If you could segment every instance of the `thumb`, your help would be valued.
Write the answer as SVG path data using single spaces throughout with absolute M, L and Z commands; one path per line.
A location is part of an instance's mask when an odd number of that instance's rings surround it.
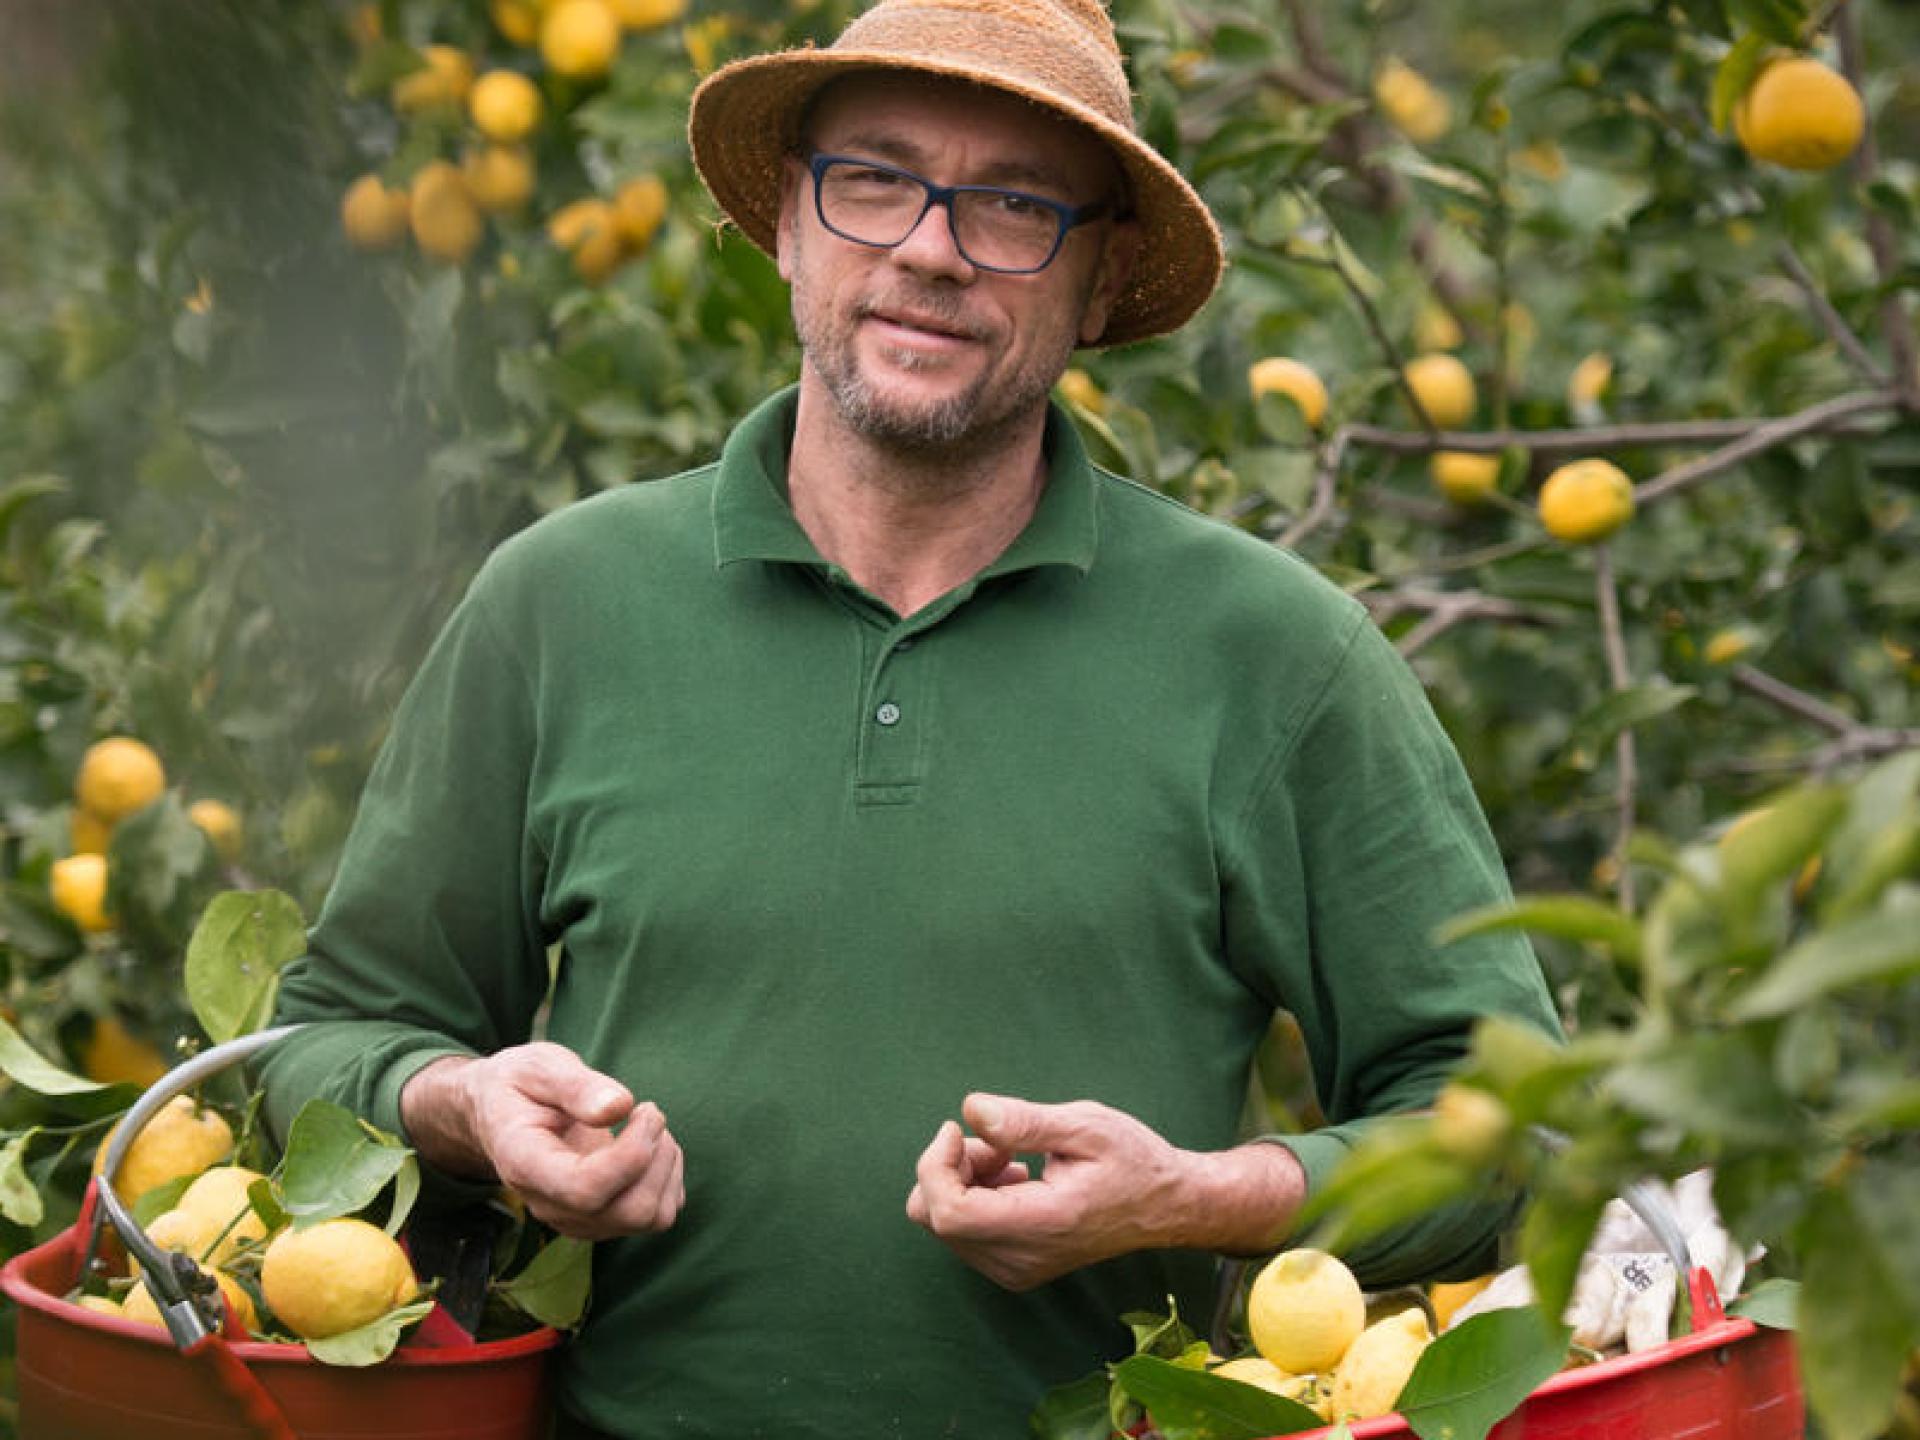
M 963 1116 L 975 1134 L 996 1148 L 1011 1154 L 1017 1150 L 1045 1150 L 1052 1128 L 1047 1122 L 1045 1107 L 1018 1098 L 975 1092 L 965 1097 L 962 1107 Z
M 632 1093 L 616 1080 L 591 1068 L 570 1052 L 561 1051 L 537 1072 L 538 1084 L 532 1087 L 535 1097 L 583 1124 L 598 1127 L 611 1127 L 632 1112 L 635 1103 Z

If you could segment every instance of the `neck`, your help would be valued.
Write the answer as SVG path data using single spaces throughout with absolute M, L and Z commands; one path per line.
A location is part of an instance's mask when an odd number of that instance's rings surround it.
M 875 440 L 847 428 L 822 385 L 803 375 L 788 471 L 789 492 L 795 517 L 822 555 L 901 616 L 909 616 L 979 572 L 1007 547 L 1030 520 L 1045 484 L 1044 403 L 998 433 L 935 448 L 908 447 Z

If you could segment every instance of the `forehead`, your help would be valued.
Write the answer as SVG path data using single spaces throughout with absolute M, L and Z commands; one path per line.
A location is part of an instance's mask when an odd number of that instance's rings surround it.
M 810 143 L 823 150 L 850 148 L 909 164 L 948 165 L 968 172 L 939 179 L 1011 182 L 1020 178 L 1047 180 L 1065 188 L 1084 189 L 1108 182 L 1118 169 L 1111 150 L 1097 136 L 1035 103 L 998 90 L 943 76 L 882 74 L 848 76 L 831 84 L 813 101 L 805 128 Z

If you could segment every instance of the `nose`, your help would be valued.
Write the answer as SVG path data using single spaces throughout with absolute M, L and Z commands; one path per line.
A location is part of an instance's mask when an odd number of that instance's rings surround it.
M 955 236 L 951 203 L 929 205 L 913 229 L 890 253 L 903 263 L 922 272 L 966 278 L 973 275 L 975 268 L 960 250 Z

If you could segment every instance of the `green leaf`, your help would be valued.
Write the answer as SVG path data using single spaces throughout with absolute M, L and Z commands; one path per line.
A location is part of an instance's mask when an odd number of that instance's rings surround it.
M 1110 1440 L 1112 1433 L 1108 1402 L 1111 1385 L 1105 1369 L 1100 1369 L 1074 1382 L 1050 1391 L 1029 1415 L 1028 1429 L 1031 1440 Z
M 1663 681 L 1634 687 L 1610 694 L 1578 719 L 1569 740 L 1569 749 L 1597 752 L 1612 742 L 1621 732 L 1671 712 L 1696 697 L 1695 687 L 1671 684 Z
M 1168 1440 L 1256 1440 L 1322 1428 L 1325 1422 L 1305 1406 L 1250 1385 L 1181 1367 L 1152 1356 L 1137 1355 L 1121 1362 L 1113 1372 L 1126 1391 L 1150 1411 L 1156 1429 Z
M 27 1147 L 39 1132 L 36 1126 L 12 1138 L 0 1151 L 0 1215 L 15 1224 L 29 1229 L 40 1224 L 45 1212 L 42 1196 L 26 1174 L 25 1161 Z
M 1606 1096 L 1634 1113 L 1693 1135 L 1736 1145 L 1762 1146 L 1792 1143 L 1802 1130 L 1793 1105 L 1780 1090 L 1769 1063 L 1758 1048 L 1760 1037 L 1742 1032 L 1689 1034 L 1616 1067 L 1603 1083 Z
M 1547 1325 L 1539 1308 L 1530 1306 L 1488 1312 L 1466 1320 L 1425 1347 L 1395 1406 L 1422 1440 L 1481 1440 L 1520 1404 L 1536 1387 L 1560 1369 L 1566 1356 L 1569 1330 Z
M 571 1329 L 579 1324 L 590 1296 L 592 1248 L 588 1241 L 559 1235 L 544 1245 L 517 1275 L 496 1285 L 496 1291 L 529 1316 L 556 1329 Z
M 1891 1417 L 1907 1357 L 1920 1341 L 1895 1275 L 1863 1229 L 1861 1217 L 1847 1190 L 1822 1190 L 1796 1234 L 1803 1272 L 1796 1339 L 1810 1407 L 1828 1440 L 1871 1440 L 1882 1433 Z
M 1641 942 L 1639 928 L 1631 916 L 1615 907 L 1580 895 L 1522 897 L 1511 904 L 1484 908 L 1455 918 L 1435 933 L 1434 944 L 1444 947 L 1464 938 L 1494 931 L 1524 929 L 1575 942 L 1598 944 L 1628 963 L 1638 960 Z
M 1817 934 L 1787 950 L 1732 1007 L 1732 1018 L 1743 1021 L 1781 1016 L 1818 997 L 1857 985 L 1898 981 L 1920 973 L 1920 916 L 1912 905 L 1876 911 Z
M 271 1016 L 280 970 L 305 951 L 305 925 L 299 905 L 279 890 L 231 891 L 215 897 L 203 914 L 187 946 L 184 978 L 188 999 L 200 1024 L 214 1042 L 221 1043 L 260 1029 Z
M 1154 1355 L 1172 1361 L 1185 1352 L 1199 1337 L 1179 1316 L 1177 1304 L 1169 1295 L 1167 1312 L 1129 1312 L 1120 1318 L 1132 1333 L 1135 1353 Z
M 1848 792 L 1838 787 L 1810 786 L 1796 789 L 1754 811 L 1720 839 L 1716 847 L 1723 893 L 1733 902 L 1746 908 L 1756 904 L 1759 890 L 1799 872 L 1843 819 L 1848 807 Z
M 306 1349 L 315 1360 L 328 1365 L 351 1368 L 364 1368 L 384 1361 L 398 1345 L 405 1329 L 424 1318 L 432 1309 L 432 1301 L 422 1299 L 397 1308 L 364 1326 L 330 1337 L 305 1342 Z
M 1728 1315 L 1750 1320 L 1757 1325 L 1780 1330 L 1796 1330 L 1797 1326 L 1800 1283 L 1780 1276 L 1762 1282 L 1727 1306 Z
M 317 1097 L 304 1102 L 289 1128 L 281 1185 L 286 1210 L 300 1225 L 355 1213 L 369 1206 L 410 1160 L 413 1152 L 340 1106 Z
M 1806 6 L 1798 0 L 1728 0 L 1729 10 L 1735 20 L 1780 45 L 1797 48 L 1801 45 L 1800 30 L 1807 18 Z
M 48 1096 L 98 1093 L 110 1087 L 72 1073 L 43 1058 L 6 1019 L 0 1018 L 0 1072 L 17 1084 L 37 1094 Z
M 1750 33 L 1739 40 L 1730 50 L 1716 69 L 1711 98 L 1711 122 L 1716 131 L 1730 136 L 1733 132 L 1733 112 L 1750 86 L 1770 48 L 1766 36 Z

